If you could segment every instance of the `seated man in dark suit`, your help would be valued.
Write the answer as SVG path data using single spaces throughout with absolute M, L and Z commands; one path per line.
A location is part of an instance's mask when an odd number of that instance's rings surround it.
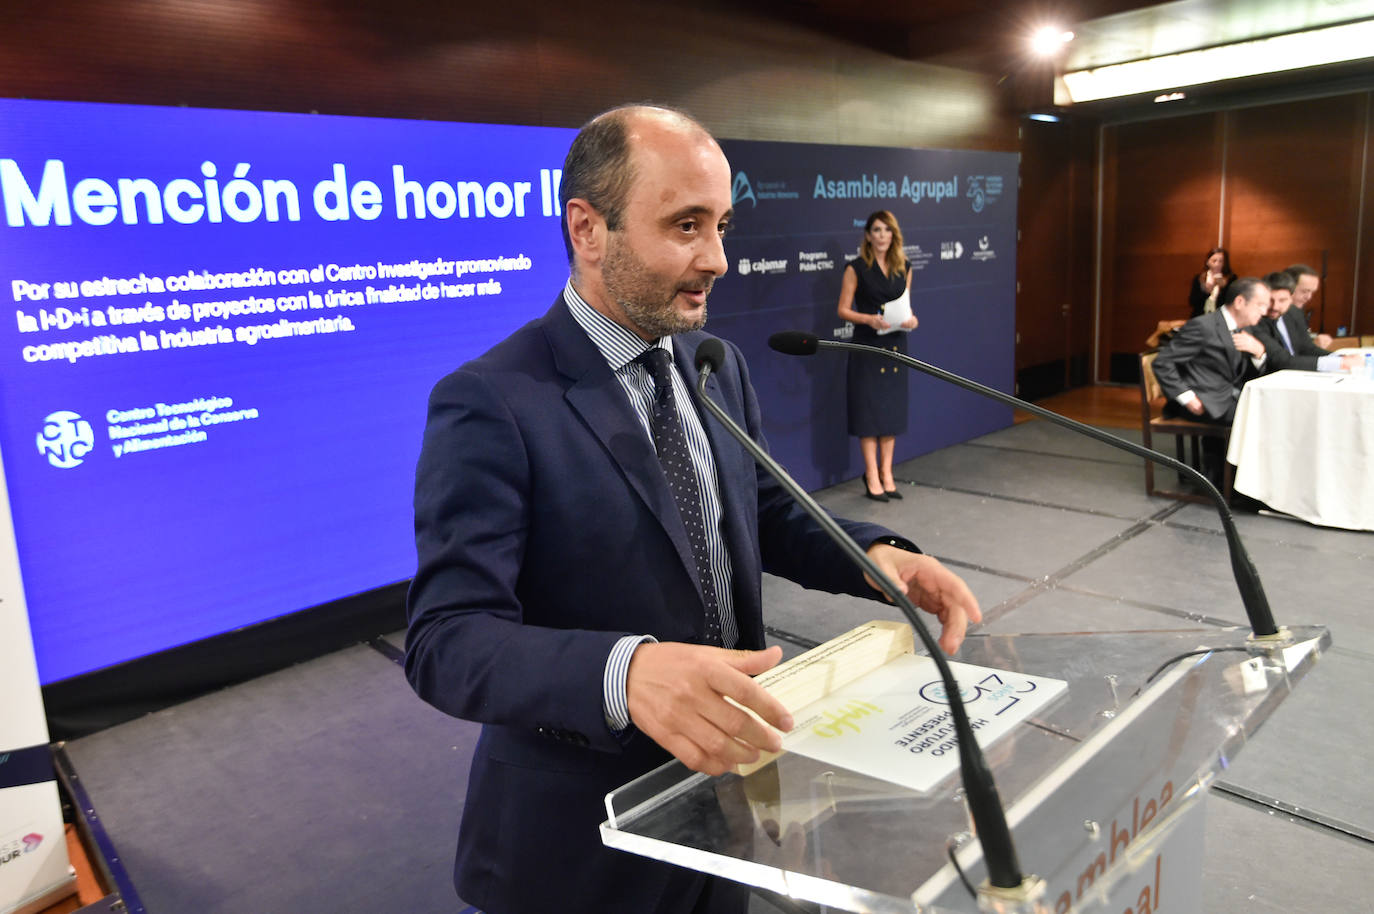
M 1268 274 L 1263 281 L 1270 287 L 1270 305 L 1265 315 L 1255 327 L 1254 334 L 1265 346 L 1269 356 L 1267 371 L 1290 369 L 1316 371 L 1333 371 L 1347 369 L 1358 360 L 1353 356 L 1330 353 L 1314 343 L 1307 329 L 1305 316 L 1300 308 L 1294 306 L 1295 280 L 1286 270 Z
M 1320 286 L 1321 278 L 1313 267 L 1300 263 L 1289 266 L 1285 271 L 1294 279 L 1293 305 L 1297 313 L 1295 317 L 1306 328 L 1310 326 L 1311 310 L 1311 301 Z M 1331 347 L 1332 337 L 1325 333 L 1318 333 L 1313 335 L 1317 346 L 1327 348 Z
M 1240 390 L 1245 382 L 1262 374 L 1266 367 L 1267 353 L 1265 346 L 1247 330 L 1256 324 L 1269 306 L 1269 289 L 1260 279 L 1249 277 L 1234 281 L 1225 291 L 1229 299 L 1219 310 L 1190 319 L 1160 351 L 1152 367 L 1168 402 L 1164 415 L 1212 424 L 1228 425 L 1232 422 Z M 1207 475 L 1216 484 L 1221 478 L 1223 454 L 1220 440 L 1204 439 Z

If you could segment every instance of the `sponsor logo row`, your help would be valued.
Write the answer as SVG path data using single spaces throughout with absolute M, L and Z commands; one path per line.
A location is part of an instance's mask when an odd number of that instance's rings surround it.
M 961 260 L 967 252 L 970 259 L 976 262 L 985 262 L 996 258 L 996 251 L 992 248 L 989 236 L 984 234 L 977 239 L 975 244 L 967 248 L 958 240 L 941 243 L 940 260 Z
M 901 200 L 916 206 L 928 201 L 938 204 L 951 199 L 966 199 L 973 213 L 980 213 L 1000 199 L 1004 188 L 1004 176 L 1000 174 L 954 175 L 938 177 L 932 180 L 914 179 L 906 174 L 898 178 L 869 173 L 854 175 L 816 174 L 814 182 L 809 188 L 798 189 L 781 180 L 752 180 L 745 171 L 735 173 L 732 188 L 732 205 L 738 208 L 747 203 L 756 208 L 771 201 L 808 199 Z
M 798 251 L 796 258 L 739 258 L 734 265 L 739 276 L 763 276 L 784 275 L 791 272 L 804 273 L 826 272 L 840 269 L 858 256 L 857 252 L 839 256 L 827 251 Z M 958 261 L 966 259 L 975 262 L 985 262 L 995 259 L 997 255 L 988 235 L 984 234 L 966 244 L 960 239 L 940 242 L 938 257 L 939 261 Z M 935 253 L 918 245 L 906 245 L 903 250 L 914 270 L 921 270 L 935 258 Z

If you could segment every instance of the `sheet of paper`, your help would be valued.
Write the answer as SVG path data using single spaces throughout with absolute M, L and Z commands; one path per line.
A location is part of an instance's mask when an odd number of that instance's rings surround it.
M 784 749 L 922 792 L 927 792 L 958 768 L 958 752 L 946 695 L 934 662 L 926 656 L 903 655 L 796 713 L 796 727 L 784 737 Z M 953 662 L 949 664 L 961 688 L 968 717 L 980 745 L 985 748 L 1066 691 L 1066 681 Z
M 883 304 L 883 316 L 889 325 L 888 329 L 877 331 L 881 335 L 896 332 L 909 332 L 900 327 L 900 324 L 912 316 L 910 300 L 910 290 L 904 290 L 899 297 Z

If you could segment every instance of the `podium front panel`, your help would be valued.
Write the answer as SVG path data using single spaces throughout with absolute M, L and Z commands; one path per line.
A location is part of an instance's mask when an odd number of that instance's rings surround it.
M 1244 628 L 1205 628 L 1103 633 L 1048 633 L 969 636 L 957 659 L 972 664 L 1068 681 L 1066 693 L 984 749 L 998 786 L 1023 869 L 1045 878 L 1047 911 L 1093 911 L 1128 894 L 1158 910 L 1161 896 L 1195 884 L 1201 853 L 1173 850 L 1172 829 L 1189 820 L 1207 787 L 1331 643 L 1325 627 L 1301 627 L 1279 644 L 1255 642 Z M 602 839 L 610 846 L 754 885 L 790 897 L 856 912 L 978 911 L 950 859 L 951 850 L 973 886 L 985 878 L 979 845 L 972 839 L 958 771 L 927 792 L 916 791 L 849 769 L 789 753 L 747 777 L 731 774 L 712 779 L 672 762 L 609 795 Z

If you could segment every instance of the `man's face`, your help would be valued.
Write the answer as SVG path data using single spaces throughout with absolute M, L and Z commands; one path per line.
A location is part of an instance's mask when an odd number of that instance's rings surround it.
M 635 171 L 620 230 L 609 232 L 601 272 L 608 299 L 638 335 L 650 341 L 666 335 L 700 328 L 706 322 L 707 296 L 715 279 L 729 269 L 721 241 L 732 214 L 730 168 L 721 150 L 709 137 L 649 121 L 633 128 L 632 154 Z
M 1292 293 L 1286 289 L 1273 289 L 1270 293 L 1270 302 L 1267 314 L 1269 318 L 1277 320 L 1289 309 L 1293 302 Z
M 1300 308 L 1306 309 L 1308 303 L 1318 289 L 1320 281 L 1316 275 L 1304 274 L 1297 278 L 1297 287 L 1293 295 L 1293 303 Z
M 1270 302 L 1270 290 L 1266 287 L 1262 285 L 1256 287 L 1249 297 L 1236 297 L 1232 309 L 1232 315 L 1236 322 L 1238 328 L 1245 328 L 1255 325 L 1268 309 Z

